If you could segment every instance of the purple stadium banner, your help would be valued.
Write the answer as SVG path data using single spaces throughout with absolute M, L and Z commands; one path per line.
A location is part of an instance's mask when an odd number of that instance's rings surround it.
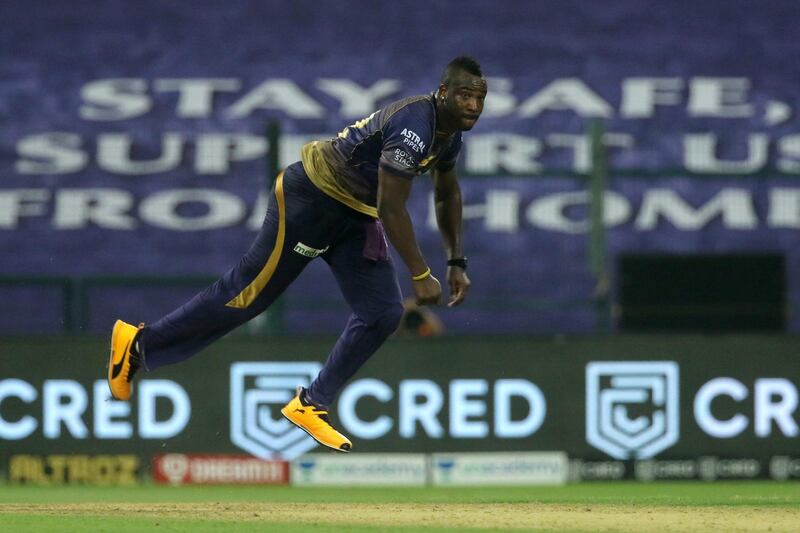
M 701 3 L 628 0 L 609 4 L 508 2 L 499 6 L 474 0 L 429 3 L 424 17 L 403 5 L 360 1 L 341 7 L 308 2 L 205 1 L 73 2 L 10 0 L 0 11 L 0 277 L 216 276 L 232 265 L 251 242 L 267 204 L 267 157 L 276 154 L 281 166 L 295 161 L 304 141 L 331 135 L 392 99 L 434 90 L 443 64 L 465 52 L 480 60 L 491 85 L 484 116 L 466 139 L 460 162 L 466 203 L 466 240 L 474 286 L 471 306 L 441 315 L 450 331 L 488 333 L 590 332 L 597 324 L 590 302 L 596 284 L 588 268 L 587 176 L 592 162 L 587 124 L 602 119 L 611 172 L 605 202 L 609 269 L 623 252 L 778 252 L 787 255 L 790 309 L 800 309 L 800 201 L 799 42 L 794 37 L 800 16 L 793 0 L 759 4 L 714 0 Z M 343 307 L 331 275 L 314 264 L 287 293 L 286 326 L 288 332 L 334 332 L 341 328 Z M 35 288 L 0 286 L 0 333 L 61 330 L 60 291 L 55 285 Z M 178 303 L 195 289 L 89 295 L 89 331 L 106 331 L 111 317 L 123 311 L 149 321 Z M 438 237 L 431 224 L 429 179 L 421 178 L 411 204 L 422 245 L 435 266 L 443 262 Z M 271 147 L 264 133 L 271 120 L 281 123 L 280 144 Z M 800 332 L 800 313 L 793 312 L 789 329 Z M 35 302 L 18 310 L 20 300 Z

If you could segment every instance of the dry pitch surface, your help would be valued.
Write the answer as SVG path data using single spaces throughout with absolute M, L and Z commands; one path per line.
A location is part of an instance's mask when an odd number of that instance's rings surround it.
M 0 487 L 0 531 L 112 531 L 116 533 L 145 530 L 166 531 L 316 531 L 461 531 L 472 529 L 587 532 L 592 531 L 637 532 L 800 532 L 800 483 L 713 484 L 700 482 L 677 484 L 589 484 L 561 487 L 530 487 L 465 489 L 312 489 L 236 487 L 171 488 L 151 487 L 116 489 Z
M 400 503 L 366 504 L 333 503 L 313 505 L 315 512 L 310 514 L 308 505 L 295 503 L 229 503 L 111 504 L 84 503 L 79 504 L 10 504 L 0 506 L 0 524 L 7 513 L 56 517 L 73 516 L 103 516 L 121 519 L 134 518 L 158 520 L 177 519 L 247 522 L 254 526 L 261 524 L 294 524 L 307 527 L 320 524 L 343 526 L 371 526 L 381 529 L 399 527 L 466 529 L 481 528 L 570 531 L 724 532 L 800 532 L 800 510 L 750 506 L 724 507 L 688 507 L 542 504 L 538 503 L 494 504 L 404 504 Z

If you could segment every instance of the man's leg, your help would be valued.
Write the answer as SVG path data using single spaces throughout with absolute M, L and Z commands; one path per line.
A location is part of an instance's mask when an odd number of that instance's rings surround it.
M 183 305 L 143 330 L 142 335 L 145 366 L 150 370 L 185 360 L 267 309 L 298 275 L 310 260 L 293 252 L 289 244 L 295 234 L 303 231 L 292 222 L 291 211 L 305 199 L 296 197 L 286 185 L 290 178 L 282 174 L 278 177 L 266 218 L 257 238 L 240 262 L 217 281 Z
M 325 258 L 330 265 L 346 300 L 353 311 L 342 334 L 330 353 L 322 370 L 308 390 L 307 398 L 321 405 L 330 405 L 341 388 L 397 328 L 403 314 L 402 297 L 394 267 L 389 257 L 381 226 L 376 222 L 355 221 L 353 225 L 351 236 L 335 247 Z M 374 251 L 376 239 L 381 249 L 376 255 Z
M 351 441 L 332 426 L 328 417 L 328 408 L 343 385 L 366 361 L 398 326 L 403 312 L 400 290 L 394 269 L 389 259 L 385 238 L 377 222 L 352 217 L 343 236 L 324 257 L 331 267 L 345 297 L 353 310 L 346 327 L 330 354 L 321 372 L 307 390 L 300 387 L 297 394 L 281 411 L 284 416 L 323 445 L 339 451 L 350 452 L 352 445 Z
M 221 337 L 265 310 L 299 274 L 310 259 L 292 251 L 296 242 L 322 242 L 329 238 L 326 234 L 337 225 L 331 221 L 318 219 L 326 217 L 325 210 L 318 209 L 322 193 L 307 188 L 308 184 L 301 165 L 292 165 L 278 177 L 270 206 L 261 231 L 250 249 L 237 265 L 211 286 L 195 296 L 190 301 L 151 325 L 138 329 L 130 326 L 114 329 L 109 367 L 109 383 L 113 396 L 118 399 L 129 399 L 131 391 L 130 380 L 140 364 L 151 370 L 187 359 Z M 316 211 L 324 213 L 316 217 Z

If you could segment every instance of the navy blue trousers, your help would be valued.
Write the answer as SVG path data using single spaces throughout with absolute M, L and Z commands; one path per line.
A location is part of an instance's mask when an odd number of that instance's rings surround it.
M 267 309 L 317 254 L 328 263 L 352 312 L 345 328 L 329 355 L 321 371 L 308 390 L 309 397 L 319 404 L 330 405 L 343 385 L 367 360 L 399 325 L 403 310 L 400 289 L 381 226 L 377 220 L 357 212 L 321 192 L 308 178 L 300 162 L 291 165 L 278 177 L 264 222 L 255 241 L 236 266 L 211 285 L 183 305 L 144 329 L 139 344 L 147 371 L 188 359 L 213 342 Z

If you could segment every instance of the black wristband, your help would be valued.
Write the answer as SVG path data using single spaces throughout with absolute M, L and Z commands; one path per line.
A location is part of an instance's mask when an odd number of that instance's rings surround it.
M 466 271 L 467 267 L 468 261 L 466 257 L 460 258 L 455 258 L 447 260 L 447 264 L 449 267 L 454 266 L 460 267 L 461 269 Z

